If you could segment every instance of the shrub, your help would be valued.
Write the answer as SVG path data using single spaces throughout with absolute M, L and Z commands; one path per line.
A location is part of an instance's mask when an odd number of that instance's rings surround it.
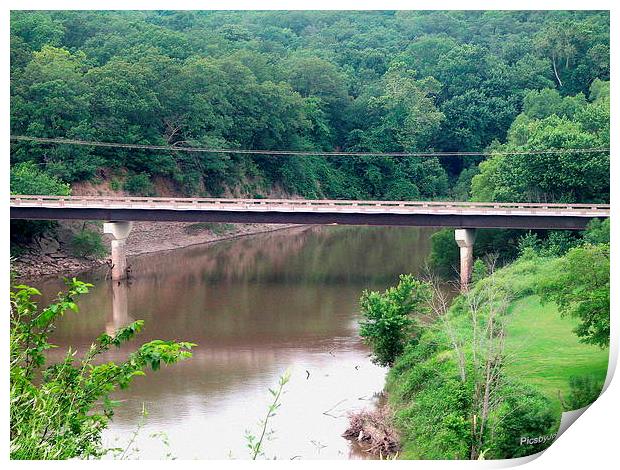
M 579 241 L 573 233 L 566 231 L 550 231 L 544 244 L 543 254 L 547 256 L 561 256 L 567 253 L 572 248 L 578 245 Z
M 130 194 L 144 196 L 146 197 L 155 195 L 154 187 L 149 175 L 146 173 L 137 174 L 128 176 L 124 184 L 124 189 L 130 193 Z
M 457 267 L 459 266 L 459 248 L 455 240 L 454 234 L 454 230 L 450 229 L 443 229 L 436 232 L 431 235 L 431 253 L 429 259 L 430 264 L 441 276 L 453 276 Z
M 591 244 L 610 243 L 610 219 L 608 218 L 602 221 L 599 219 L 595 219 L 591 220 L 584 234 L 584 241 Z
M 42 170 L 33 162 L 24 162 L 16 165 L 11 168 L 10 177 L 10 188 L 11 194 L 39 195 L 51 195 L 68 196 L 71 192 L 70 186 L 54 176 L 49 174 Z M 30 241 L 34 237 L 45 233 L 56 227 L 57 223 L 54 221 L 39 221 L 11 220 L 10 238 L 13 242 L 20 243 L 25 243 Z
M 476 259 L 473 265 L 472 272 L 472 276 L 471 280 L 473 284 L 480 280 L 488 276 L 488 269 L 485 263 L 480 259 Z
M 562 401 L 562 406 L 565 411 L 569 411 L 579 409 L 592 404 L 599 396 L 603 387 L 603 382 L 597 379 L 593 376 L 586 376 L 580 377 L 572 376 L 569 380 L 569 393 Z
M 10 458 L 15 459 L 61 459 L 99 457 L 106 452 L 101 443 L 101 434 L 113 415 L 114 404 L 109 395 L 119 388 L 126 388 L 135 376 L 144 374 L 146 368 L 159 369 L 161 364 L 171 364 L 191 356 L 192 343 L 154 340 L 144 344 L 120 363 L 101 361 L 100 356 L 113 347 L 117 347 L 130 340 L 142 329 L 143 321 L 137 321 L 116 331 L 114 336 L 103 334 L 99 336 L 81 358 L 70 349 L 63 360 L 54 364 L 46 365 L 45 351 L 53 347 L 48 338 L 54 327 L 55 321 L 67 311 L 77 312 L 76 298 L 87 293 L 90 285 L 74 279 L 67 281 L 68 291 L 59 294 L 55 302 L 40 310 L 32 296 L 41 295 L 36 289 L 23 285 L 16 286 L 11 292 L 10 343 Z
M 519 255 L 524 258 L 528 259 L 537 254 L 540 253 L 543 244 L 536 233 L 529 232 L 518 239 L 518 247 Z
M 68 184 L 38 168 L 36 164 L 31 162 L 24 162 L 18 164 L 11 168 L 10 177 L 10 188 L 12 194 L 45 195 L 53 195 L 68 196 L 71 192 L 71 188 Z
M 216 235 L 223 235 L 230 232 L 234 230 L 235 227 L 234 224 L 226 223 L 216 223 L 208 222 L 202 223 L 196 223 L 186 226 L 184 230 L 187 234 L 191 235 L 195 235 L 208 230 L 209 231 Z
M 514 382 L 504 386 L 501 390 L 502 402 L 494 415 L 490 424 L 490 432 L 485 441 L 488 445 L 487 458 L 506 459 L 529 455 L 543 450 L 551 445 L 559 426 L 558 414 L 554 413 L 550 399 L 530 386 Z M 540 437 L 544 439 L 540 442 L 530 444 L 522 442 L 522 438 L 530 438 L 535 439 Z
M 71 247 L 73 254 L 79 257 L 86 257 L 101 258 L 107 255 L 107 249 L 102 240 L 102 236 L 99 232 L 90 230 L 84 228 L 74 235 L 71 241 Z
M 119 191 L 121 188 L 122 187 L 120 181 L 117 179 L 115 178 L 110 180 L 109 185 L 110 189 L 114 191 Z
M 418 332 L 417 320 L 413 315 L 423 315 L 428 313 L 428 303 L 432 295 L 430 286 L 426 283 L 417 280 L 411 275 L 401 275 L 399 284 L 386 290 L 384 293 L 368 291 L 363 292 L 360 302 L 361 308 L 360 333 L 366 344 L 371 346 L 373 353 L 373 362 L 386 366 L 391 366 L 397 357 L 402 353 L 407 342 L 416 336 Z
M 423 384 L 413 400 L 408 402 L 406 407 L 397 412 L 395 419 L 404 439 L 414 444 L 407 457 L 417 459 L 468 459 L 470 454 L 471 428 L 469 413 L 472 391 L 468 384 L 443 373 L 438 373 L 438 380 L 433 381 L 431 387 Z

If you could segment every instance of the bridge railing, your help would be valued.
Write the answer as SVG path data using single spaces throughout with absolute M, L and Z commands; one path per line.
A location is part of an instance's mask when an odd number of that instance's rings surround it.
M 57 206 L 77 206 L 126 205 L 130 207 L 137 204 L 154 208 L 165 206 L 171 206 L 175 207 L 191 205 L 201 206 L 216 205 L 236 206 L 321 207 L 321 206 L 398 208 L 418 208 L 449 209 L 460 208 L 500 210 L 521 209 L 550 210 L 550 211 L 565 210 L 609 211 L 609 204 L 557 203 L 508 203 L 486 202 L 434 201 L 384 201 L 362 200 L 317 200 L 295 199 L 252 199 L 240 198 L 236 199 L 216 198 L 179 198 L 157 197 L 111 196 L 58 196 L 36 195 L 10 195 L 11 205 L 20 205 L 24 204 L 42 206 L 52 205 Z

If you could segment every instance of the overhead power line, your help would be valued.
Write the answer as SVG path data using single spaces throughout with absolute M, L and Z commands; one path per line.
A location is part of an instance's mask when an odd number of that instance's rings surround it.
M 224 154 L 236 154 L 278 156 L 312 156 L 335 157 L 358 156 L 385 157 L 463 157 L 468 156 L 515 155 L 552 155 L 562 153 L 574 153 L 583 154 L 609 152 L 609 148 L 579 148 L 567 149 L 563 148 L 525 151 L 495 152 L 402 152 L 335 152 L 313 151 L 277 150 L 243 149 L 230 149 L 161 145 L 136 144 L 112 142 L 105 142 L 58 138 L 47 138 L 16 135 L 9 138 L 13 141 L 25 141 L 44 144 L 59 144 L 114 148 L 148 150 L 194 152 Z

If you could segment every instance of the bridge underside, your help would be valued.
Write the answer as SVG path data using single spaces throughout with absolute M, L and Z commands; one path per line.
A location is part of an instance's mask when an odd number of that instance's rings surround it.
M 297 211 L 293 212 L 262 211 L 228 211 L 153 209 L 59 208 L 31 207 L 10 207 L 10 219 L 49 220 L 77 220 L 187 222 L 257 223 L 272 224 L 325 224 L 403 226 L 478 228 L 547 229 L 570 230 L 583 230 L 592 217 L 564 216 L 475 214 L 435 214 L 360 213 Z

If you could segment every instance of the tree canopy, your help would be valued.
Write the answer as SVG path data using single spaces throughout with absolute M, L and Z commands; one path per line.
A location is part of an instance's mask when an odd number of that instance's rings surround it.
M 393 152 L 406 151 L 481 151 L 489 146 L 508 150 L 603 146 L 608 142 L 609 12 L 567 11 L 387 11 L 365 12 L 311 11 L 13 11 L 11 15 L 11 133 L 21 135 L 160 145 L 194 145 L 223 148 Z M 306 197 L 422 199 L 456 197 L 449 189 L 457 180 L 462 195 L 479 161 L 473 158 L 418 161 L 393 157 L 371 158 L 287 158 L 99 148 L 13 142 L 11 156 L 13 164 L 28 161 L 45 164 L 46 172 L 68 183 L 105 178 L 112 173 L 168 178 L 187 195 L 218 194 L 226 190 L 247 194 L 263 194 L 277 188 Z M 481 165 L 473 191 L 474 199 L 517 199 L 604 200 L 609 196 L 604 183 L 586 190 L 583 181 L 604 180 L 605 155 L 561 155 L 562 175 L 553 182 L 548 181 L 547 163 L 523 159 L 510 166 L 495 157 Z M 531 175 L 521 175 L 525 165 Z M 504 175 L 505 165 L 513 169 Z

